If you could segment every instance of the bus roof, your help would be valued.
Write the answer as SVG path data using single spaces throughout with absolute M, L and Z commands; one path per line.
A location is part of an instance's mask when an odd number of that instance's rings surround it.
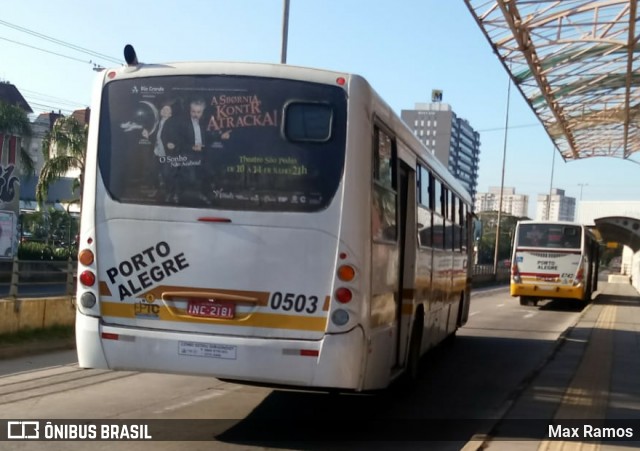
M 396 138 L 405 143 L 416 143 L 410 147 L 421 161 L 434 171 L 437 176 L 459 197 L 469 204 L 472 202 L 471 195 L 462 184 L 415 136 L 409 127 L 387 103 L 362 75 L 325 69 L 270 63 L 246 62 L 194 61 L 192 62 L 177 62 L 157 64 L 150 64 L 140 63 L 136 65 L 108 69 L 101 72 L 103 84 L 120 79 L 172 75 L 196 75 L 221 74 L 235 76 L 246 75 L 271 78 L 282 78 L 319 83 L 340 85 L 339 79 L 344 77 L 345 85 L 350 91 L 352 85 L 364 87 L 374 95 L 379 107 L 386 109 L 388 113 L 384 117 L 397 132 Z

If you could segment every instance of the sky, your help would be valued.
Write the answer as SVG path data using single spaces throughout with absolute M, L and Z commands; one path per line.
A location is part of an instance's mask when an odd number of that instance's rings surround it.
M 513 87 L 507 96 L 510 78 L 462 0 L 290 0 L 286 64 L 322 68 L 362 75 L 399 115 L 402 109 L 413 109 L 416 103 L 430 102 L 432 89 L 443 90 L 443 103 L 449 103 L 458 117 L 465 119 L 480 133 L 481 147 L 478 192 L 487 192 L 491 186 L 500 186 L 504 161 L 504 187 L 515 187 L 517 194 L 529 194 L 529 216 L 534 217 L 537 196 L 558 188 L 578 201 L 640 200 L 640 155 L 637 163 L 609 157 L 564 162 L 543 127 L 518 90 Z M 58 2 L 35 0 L 16 2 L 0 0 L 3 5 L 0 20 L 0 80 L 15 84 L 36 112 L 60 110 L 64 113 L 89 106 L 95 77 L 94 65 L 115 67 L 123 63 L 123 48 L 127 43 L 135 46 L 140 62 L 155 63 L 182 61 L 247 61 L 277 63 L 281 61 L 283 10 L 284 0 L 184 0 L 177 2 L 153 0 L 65 0 Z

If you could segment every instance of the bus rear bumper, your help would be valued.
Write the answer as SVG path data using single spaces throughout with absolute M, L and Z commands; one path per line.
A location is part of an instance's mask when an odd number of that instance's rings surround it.
M 547 299 L 551 298 L 566 299 L 583 299 L 583 286 L 567 286 L 543 284 L 511 284 L 510 286 L 510 295 L 516 297 L 521 296 L 526 297 L 543 298 Z
M 78 312 L 76 316 L 76 334 L 79 367 L 90 368 L 213 376 L 213 377 L 266 384 L 359 390 L 361 382 L 362 362 L 349 356 L 363 355 L 365 344 L 362 329 L 358 327 L 345 334 L 326 335 L 320 340 L 273 339 L 207 335 L 192 333 L 180 333 L 104 325 L 96 318 L 86 316 Z

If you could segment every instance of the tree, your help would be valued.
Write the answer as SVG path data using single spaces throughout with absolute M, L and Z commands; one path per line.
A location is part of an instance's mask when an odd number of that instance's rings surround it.
M 478 217 L 483 224 L 482 231 L 482 235 L 480 239 L 478 252 L 479 252 L 478 258 L 479 262 L 485 264 L 493 262 L 495 250 L 495 246 L 497 222 L 498 213 L 495 210 L 490 212 L 482 212 L 478 213 Z M 500 234 L 500 243 L 498 251 L 498 261 L 510 259 L 511 255 L 511 246 L 516 224 L 521 218 L 504 213 L 501 215 Z
M 79 170 L 79 176 L 74 180 L 73 190 L 79 189 L 79 200 L 82 196 L 87 144 L 88 126 L 79 122 L 74 116 L 58 118 L 50 131 L 46 133 L 42 145 L 44 164 L 41 170 L 36 189 L 36 200 L 41 204 L 46 201 L 49 186 L 57 180 L 66 176 L 68 172 L 75 169 Z
M 0 133 L 4 135 L 11 135 L 23 138 L 32 136 L 31 126 L 26 112 L 22 109 L 16 106 L 0 101 Z M 24 172 L 32 175 L 35 171 L 34 162 L 26 150 L 20 145 L 19 158 Z

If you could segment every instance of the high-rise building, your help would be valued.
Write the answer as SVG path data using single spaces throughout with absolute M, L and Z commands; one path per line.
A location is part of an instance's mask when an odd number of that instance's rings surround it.
M 514 187 L 503 187 L 502 212 L 518 217 L 527 217 L 528 213 L 528 203 L 529 199 L 528 195 L 516 194 Z M 475 204 L 475 212 L 488 211 L 498 211 L 500 203 L 500 187 L 489 187 L 489 192 L 483 193 L 477 193 Z
M 480 147 L 480 136 L 465 119 L 458 118 L 449 105 L 444 103 L 415 103 L 415 110 L 401 110 L 401 117 L 419 139 L 449 170 L 467 189 L 475 203 L 477 191 Z
M 575 219 L 576 198 L 565 196 L 565 191 L 562 189 L 552 189 L 551 196 L 548 194 L 539 194 L 537 197 L 536 216 L 536 220 L 567 221 L 574 221 Z M 551 199 L 549 203 L 549 196 Z

